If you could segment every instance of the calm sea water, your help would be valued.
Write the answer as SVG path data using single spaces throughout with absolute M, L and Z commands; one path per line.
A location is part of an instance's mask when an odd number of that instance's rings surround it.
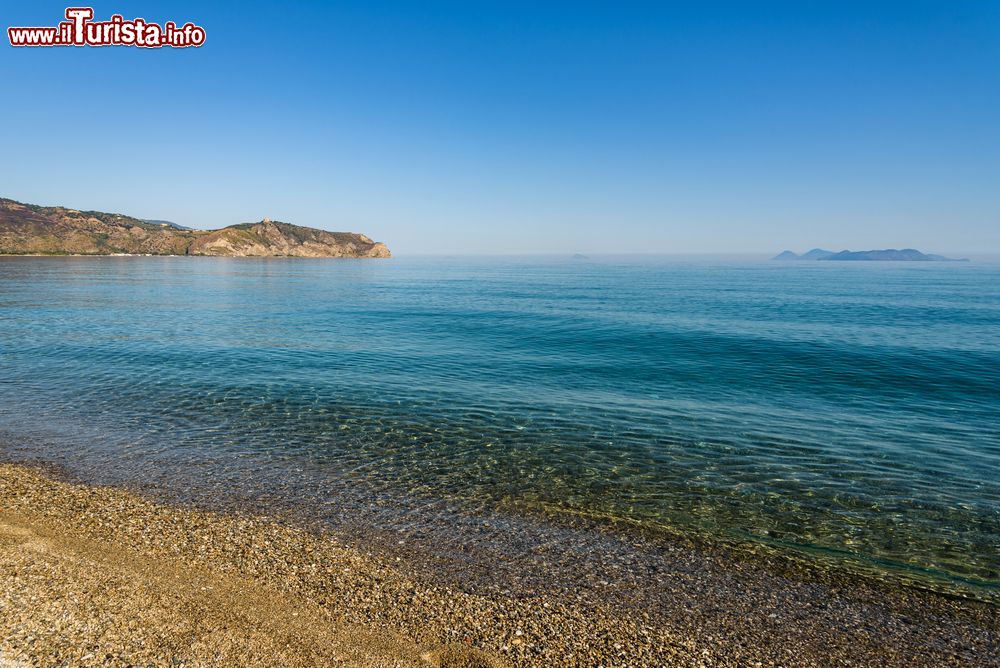
M 702 262 L 647 259 L 498 259 L 433 258 L 357 261 L 152 258 L 0 258 L 0 450 L 140 482 L 148 476 L 189 485 L 193 471 L 224 491 L 240 480 L 319 504 L 337 489 L 366 489 L 369 504 L 391 506 L 393 496 L 484 506 L 535 508 L 617 518 L 841 557 L 986 591 L 1000 587 L 1000 264 L 967 264 Z

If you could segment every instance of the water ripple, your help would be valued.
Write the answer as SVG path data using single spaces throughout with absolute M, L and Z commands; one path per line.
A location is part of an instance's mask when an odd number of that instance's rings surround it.
M 400 492 L 415 500 L 399 519 L 418 524 L 444 500 L 497 506 L 539 507 L 697 530 L 861 559 L 982 587 L 1000 587 L 1000 267 L 995 265 L 822 267 L 630 261 L 490 260 L 396 260 L 387 263 L 136 258 L 0 259 L 0 432 L 8 446 L 75 466 L 113 471 L 134 482 L 169 470 L 179 486 L 213 479 L 220 489 L 274 482 L 286 496 L 317 506 L 360 484 L 385 506 Z M 309 472 L 308 484 L 278 485 L 293 472 Z

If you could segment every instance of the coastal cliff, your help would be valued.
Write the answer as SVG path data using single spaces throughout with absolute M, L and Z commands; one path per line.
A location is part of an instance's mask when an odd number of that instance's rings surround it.
M 119 214 L 54 207 L 42 207 L 0 198 L 0 254 L 64 255 L 69 254 L 95 255 L 134 254 L 249 257 L 295 257 L 386 258 L 392 256 L 387 247 L 361 234 L 319 230 L 265 219 L 259 222 L 235 225 L 215 230 L 190 230 L 164 222 L 146 221 Z

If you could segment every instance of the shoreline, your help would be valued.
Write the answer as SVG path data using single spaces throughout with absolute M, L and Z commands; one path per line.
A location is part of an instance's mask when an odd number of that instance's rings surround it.
M 218 255 L 196 254 L 140 254 L 118 253 L 45 253 L 32 254 L 0 253 L 0 258 L 207 258 L 236 259 L 341 259 L 393 259 L 389 257 L 349 256 L 306 256 L 284 255 Z
M 0 658 L 57 665 L 78 650 L 97 647 L 117 660 L 77 653 L 70 664 L 163 663 L 167 652 L 192 664 L 232 665 L 279 662 L 310 665 L 347 665 L 501 666 L 506 665 L 824 665 L 857 662 L 872 665 L 997 665 L 995 650 L 1000 633 L 995 607 L 914 590 L 873 587 L 862 579 L 857 584 L 800 580 L 766 567 L 706 553 L 688 544 L 667 545 L 653 564 L 635 563 L 648 587 L 644 600 L 609 605 L 569 588 L 531 594 L 461 585 L 439 578 L 385 549 L 367 552 L 339 539 L 268 518 L 210 512 L 151 501 L 127 490 L 60 481 L 49 472 L 16 464 L 1 464 L 0 475 L 0 572 L 8 598 L 0 608 L 6 630 Z M 91 586 L 96 579 L 119 582 L 104 595 Z M 35 606 L 17 606 L 18 598 L 42 602 Z M 61 619 L 63 632 L 45 632 Z M 166 595 L 173 604 L 156 606 Z

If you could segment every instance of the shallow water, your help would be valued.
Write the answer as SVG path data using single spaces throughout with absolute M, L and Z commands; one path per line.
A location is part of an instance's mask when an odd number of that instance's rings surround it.
M 447 508 L 544 508 L 777 545 L 988 593 L 1000 589 L 1000 264 L 694 262 L 664 259 L 406 258 L 387 261 L 154 258 L 0 258 L 0 450 L 121 481 L 213 486 L 219 494 L 254 494 L 322 511 L 331 501 L 350 494 L 374 523 L 419 526 Z

